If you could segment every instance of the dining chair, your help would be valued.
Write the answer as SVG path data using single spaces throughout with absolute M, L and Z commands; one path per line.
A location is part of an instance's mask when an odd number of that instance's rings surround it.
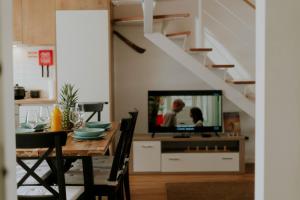
M 78 106 L 80 106 L 84 108 L 84 112 L 86 112 L 93 113 L 87 118 L 86 122 L 88 122 L 93 118 L 96 113 L 97 113 L 97 120 L 100 121 L 101 121 L 101 113 L 103 110 L 104 104 L 108 104 L 108 102 L 88 102 L 90 103 L 84 102 L 86 103 L 79 103 Z
M 66 145 L 67 136 L 67 132 L 61 131 L 63 132 L 51 132 L 29 133 L 16 134 L 16 148 L 25 149 L 46 149 L 41 154 L 36 157 L 36 162 L 31 166 L 26 165 L 26 160 L 28 160 L 28 155 L 17 155 L 16 159 L 18 164 L 26 171 L 25 175 L 18 181 L 17 186 L 17 193 L 18 199 L 23 200 L 70 200 L 83 199 L 84 191 L 84 187 L 78 186 L 66 187 L 65 183 L 63 167 L 63 163 L 62 146 Z M 56 185 L 47 183 L 36 171 L 48 158 L 52 160 L 56 163 L 50 166 L 52 173 L 56 175 Z M 38 184 L 31 185 L 25 184 L 26 180 L 31 176 Z M 55 155 L 53 156 L 54 151 Z
M 124 174 L 125 150 L 127 139 L 129 135 L 130 130 L 132 121 L 132 117 L 128 119 L 121 119 L 120 133 L 121 132 L 119 141 L 118 142 L 116 151 L 115 155 L 112 160 L 112 164 L 111 164 L 110 168 L 106 168 L 98 167 L 94 165 L 94 159 L 93 162 L 93 167 L 94 171 L 93 178 L 94 182 L 93 189 L 93 195 L 100 198 L 107 195 L 109 200 L 120 200 L 124 199 L 124 185 L 123 180 Z M 73 164 L 73 166 L 65 175 L 66 180 L 66 184 L 71 185 L 81 185 L 84 183 L 82 165 L 81 161 L 78 161 Z

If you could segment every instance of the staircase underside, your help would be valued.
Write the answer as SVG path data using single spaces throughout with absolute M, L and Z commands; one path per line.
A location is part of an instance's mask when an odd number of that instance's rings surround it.
M 224 91 L 224 96 L 235 104 L 242 110 L 254 118 L 255 116 L 255 103 L 249 99 L 245 97 L 243 93 L 238 90 L 231 84 L 226 83 L 226 82 L 215 74 L 208 68 L 202 64 L 200 64 L 198 60 L 178 46 L 173 42 L 162 34 L 160 33 L 146 33 L 145 36 L 148 39 L 153 43 L 160 48 L 165 52 L 171 57 L 181 64 L 205 82 L 210 86 L 215 89 L 220 89 Z

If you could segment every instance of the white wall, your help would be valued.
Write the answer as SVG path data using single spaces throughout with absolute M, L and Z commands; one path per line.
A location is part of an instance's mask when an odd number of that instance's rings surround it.
M 51 86 L 53 88 L 55 87 L 54 84 L 56 78 L 56 74 L 55 70 L 56 68 L 54 60 L 54 65 L 49 67 L 50 77 L 46 77 L 47 70 L 45 65 L 44 68 L 44 77 L 42 77 L 41 66 L 39 66 L 38 55 L 39 50 L 55 50 L 55 47 L 51 46 L 34 46 L 16 45 L 13 49 L 13 62 L 14 80 L 14 84 L 18 84 L 26 89 L 26 91 L 33 90 L 41 90 L 41 98 L 48 98 L 53 99 L 55 96 L 55 91 L 48 88 Z M 56 53 L 54 52 L 54 59 Z
M 12 49 L 12 1 L 8 0 L 1 0 L 0 3 L 0 59 L 2 66 L 2 70 L 0 78 L 0 112 L 0 146 L 1 160 L 4 161 L 4 166 L 7 170 L 7 174 L 4 181 L 2 175 L 0 177 L 0 185 L 1 189 L 5 188 L 4 195 L 1 190 L 0 198 L 4 196 L 4 200 L 12 200 L 16 199 L 15 166 L 15 144 L 14 121 L 14 111 L 13 88 Z M 3 180 L 5 185 L 1 184 Z
M 299 76 L 300 72 L 299 63 L 300 42 L 299 38 L 300 32 L 299 22 L 300 16 L 299 10 L 300 6 L 300 2 L 295 0 L 264 0 L 258 2 L 258 17 L 257 21 L 263 24 L 257 26 L 258 31 L 257 34 L 257 74 L 260 74 L 257 84 L 257 94 L 259 95 L 257 101 L 257 115 L 257 152 L 258 156 L 256 172 L 257 179 L 256 194 L 257 200 L 280 200 L 284 199 L 293 200 L 300 200 L 300 192 L 299 188 L 300 182 L 300 136 L 299 132 L 300 128 L 300 80 Z M 266 9 L 263 8 L 266 2 Z M 266 24 L 264 28 L 264 20 Z
M 147 49 L 146 54 L 138 54 L 131 49 L 117 38 L 114 36 L 114 49 L 115 85 L 115 117 L 118 120 L 127 115 L 128 111 L 133 108 L 138 108 L 140 112 L 137 124 L 136 131 L 138 133 L 147 133 L 147 94 L 148 90 L 168 90 L 175 89 L 192 90 L 211 89 L 202 81 L 198 77 L 187 70 L 146 39 L 144 38 L 142 26 L 123 26 L 121 27 L 116 27 L 116 29 L 137 44 Z M 224 99 L 224 111 L 239 111 L 241 116 L 241 127 L 244 135 L 248 135 L 250 138 L 246 145 L 246 162 L 254 162 L 254 120 L 228 101 Z

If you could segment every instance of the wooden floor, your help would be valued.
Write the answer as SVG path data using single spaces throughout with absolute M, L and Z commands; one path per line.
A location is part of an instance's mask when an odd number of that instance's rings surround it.
M 252 168 L 249 168 L 245 174 L 231 175 L 212 174 L 204 175 L 197 174 L 181 175 L 131 175 L 130 179 L 131 187 L 131 192 L 132 200 L 167 200 L 165 184 L 168 183 L 191 182 L 222 181 L 243 181 L 247 180 L 250 181 L 254 181 L 254 173 Z

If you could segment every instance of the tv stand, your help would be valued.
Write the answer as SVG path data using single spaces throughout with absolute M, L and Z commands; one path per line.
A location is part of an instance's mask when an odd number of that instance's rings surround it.
M 211 135 L 211 137 L 202 137 L 201 135 L 197 135 L 188 137 L 180 138 L 170 135 L 156 134 L 153 139 L 150 134 L 136 134 L 133 143 L 133 148 L 132 167 L 133 173 L 168 173 L 197 172 L 205 173 L 209 172 L 244 173 L 245 169 L 244 163 L 245 141 L 245 137 L 241 136 L 228 136 L 221 134 L 219 136 Z
M 191 138 L 191 134 L 189 133 L 180 133 L 182 134 L 174 135 L 173 138 Z

